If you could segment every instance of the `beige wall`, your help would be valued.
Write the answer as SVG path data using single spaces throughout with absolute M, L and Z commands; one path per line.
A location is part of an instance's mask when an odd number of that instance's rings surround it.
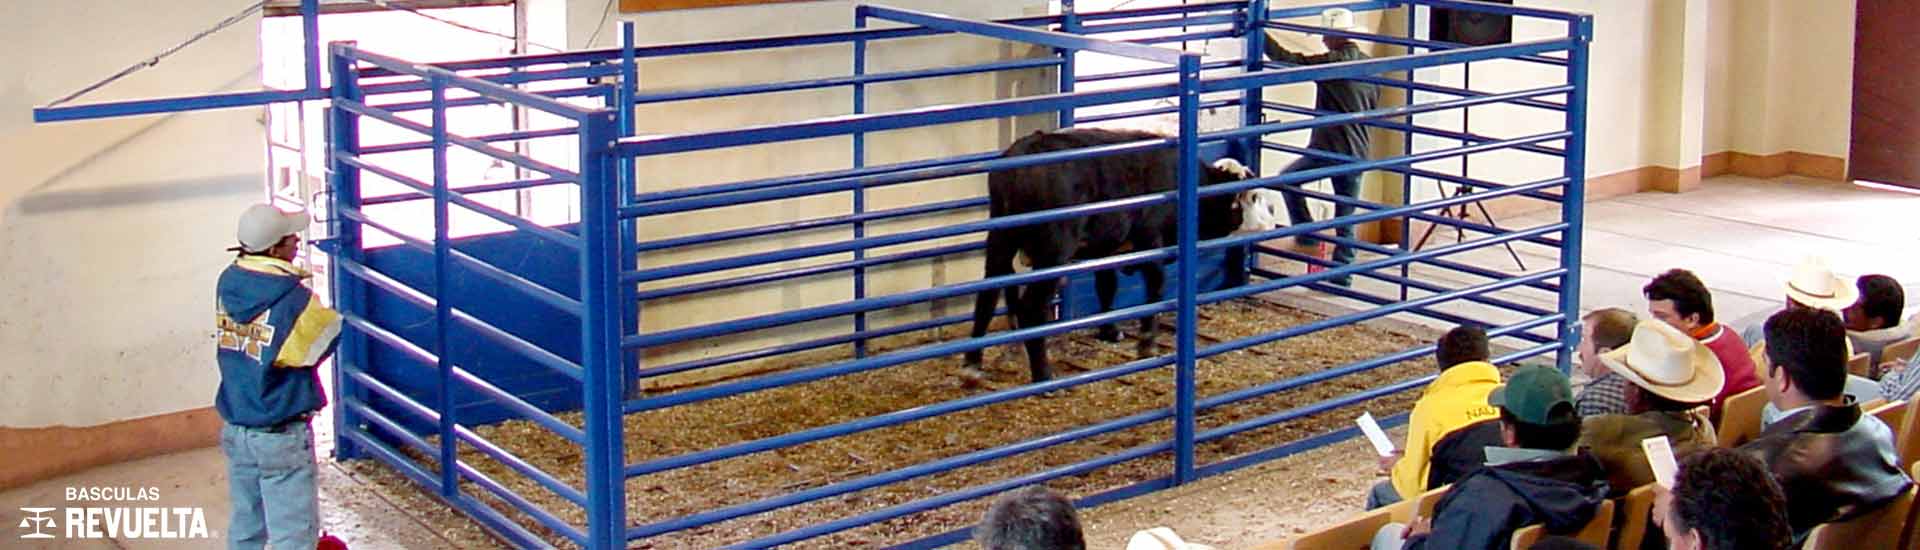
M 48 125 L 32 125 L 30 109 L 115 72 L 234 12 L 233 3 L 204 0 L 169 2 L 165 8 L 132 9 L 122 1 L 0 2 L 0 33 L 10 38 L 15 50 L 0 62 L 0 163 L 9 168 L 0 190 L 0 312 L 0 427 L 89 425 L 209 406 L 218 379 L 208 338 L 213 280 L 229 257 L 233 216 L 248 203 L 264 198 L 263 133 L 258 109 Z M 158 66 L 84 98 L 81 102 L 191 94 L 258 87 L 258 22 L 247 22 L 215 35 Z
M 1710 80 L 1707 154 L 1730 150 L 1759 156 L 1791 151 L 1836 157 L 1846 157 L 1850 130 L 1855 0 L 1808 2 L 1793 0 L 1714 0 L 1709 26 Z
M 851 165 L 850 138 L 840 137 L 642 159 L 637 168 L 639 190 L 646 192 L 847 168 Z M 844 30 L 852 27 L 853 2 L 837 1 L 680 11 L 623 17 L 636 21 L 639 44 L 660 44 Z M 851 74 L 851 46 L 845 44 L 643 61 L 639 89 L 652 91 L 806 79 Z M 635 113 L 640 134 L 692 132 L 796 121 L 852 113 L 851 89 L 843 88 L 641 106 Z M 853 297 L 849 271 L 813 278 L 643 304 L 641 324 L 646 331 L 659 331 L 843 301 Z M 851 194 L 837 193 L 785 201 L 649 218 L 639 222 L 640 239 L 647 240 L 850 213 Z M 998 119 L 879 133 L 868 137 L 869 165 L 999 150 L 1008 142 L 1010 127 Z M 1049 80 L 1028 75 L 974 75 L 878 85 L 869 88 L 868 113 L 1032 94 Z M 869 72 L 965 65 L 1033 53 L 979 37 L 944 36 L 871 43 L 869 47 Z M 655 365 L 843 333 L 852 325 L 850 319 L 830 319 L 804 326 L 733 335 L 669 349 L 650 350 L 645 361 Z M 884 295 L 979 278 L 978 258 L 951 257 L 869 270 L 868 295 Z M 844 227 L 641 256 L 642 267 L 656 267 L 850 239 L 851 229 Z M 874 189 L 867 193 L 869 210 L 980 196 L 986 192 L 984 175 Z M 893 5 L 975 18 L 1001 18 L 1044 12 L 1044 1 L 959 3 L 919 0 Z M 644 286 L 656 288 L 848 260 L 852 255 L 840 254 L 677 279 Z M 869 236 L 932 227 L 984 217 L 982 210 L 869 224 Z M 573 0 L 570 34 L 578 48 L 599 20 L 600 0 Z M 930 306 L 918 305 L 869 316 L 875 327 L 926 318 Z M 978 234 L 869 251 L 873 256 L 980 239 Z M 617 16 L 601 32 L 600 45 L 617 44 Z M 958 301 L 934 314 L 957 315 L 971 305 Z M 673 384 L 720 374 L 696 373 Z M 1013 83 L 1025 77 L 1021 92 Z

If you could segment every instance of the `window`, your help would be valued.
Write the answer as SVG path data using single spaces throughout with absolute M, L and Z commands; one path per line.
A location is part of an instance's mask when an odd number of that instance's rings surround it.
M 430 62 L 501 56 L 515 54 L 515 43 L 516 11 L 510 0 L 438 0 L 395 4 L 457 4 L 471 7 L 409 11 L 345 11 L 323 15 L 321 42 L 349 40 L 370 51 L 414 61 Z M 273 195 L 280 201 L 309 205 L 319 217 L 326 217 L 326 170 L 325 101 L 275 104 L 268 108 L 268 165 Z M 263 82 L 271 88 L 296 89 L 304 87 L 303 29 L 299 17 L 270 17 L 262 22 Z M 548 226 L 577 220 L 577 190 L 564 186 L 471 195 L 478 202 Z M 468 136 L 502 133 L 535 126 L 541 122 L 501 104 L 451 108 L 447 120 L 452 133 Z M 456 147 L 449 153 L 449 183 L 456 188 L 534 177 L 504 162 Z M 423 200 L 368 206 L 365 210 L 408 236 L 431 238 L 433 226 L 432 203 Z M 378 164 L 424 182 L 432 182 L 432 151 L 421 150 L 373 156 Z M 575 151 L 560 138 L 539 143 L 503 142 L 495 144 L 561 166 L 575 164 Z M 376 120 L 362 119 L 361 142 L 369 145 L 421 141 L 426 137 Z M 508 230 L 510 226 L 455 206 L 449 228 L 455 237 Z M 363 197 L 376 197 L 408 193 L 410 188 L 370 173 L 362 173 Z M 426 92 L 378 97 L 374 104 L 428 100 L 430 95 Z M 398 239 L 371 229 L 365 233 L 368 247 L 398 244 Z M 403 118 L 429 124 L 430 111 L 402 112 Z M 297 14 L 297 0 L 274 3 L 293 5 Z M 459 27 L 433 18 L 456 22 Z

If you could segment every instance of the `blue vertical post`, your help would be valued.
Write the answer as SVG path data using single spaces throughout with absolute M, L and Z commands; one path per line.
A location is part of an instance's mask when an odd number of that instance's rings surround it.
M 1568 181 L 1562 200 L 1562 218 L 1568 227 L 1563 237 L 1560 253 L 1561 265 L 1566 271 L 1561 284 L 1559 310 L 1564 317 L 1560 324 L 1562 346 L 1557 355 L 1557 366 L 1564 372 L 1570 372 L 1579 336 L 1583 228 L 1586 163 L 1589 46 L 1593 35 L 1593 21 L 1590 15 L 1580 14 L 1569 19 L 1569 37 L 1572 42 L 1567 65 L 1568 81 L 1572 88 L 1567 97 L 1567 126 L 1570 136 L 1566 141 L 1565 170 Z
M 855 39 L 853 43 L 853 59 L 852 74 L 857 77 L 866 74 L 866 61 L 867 39 Z M 865 167 L 865 132 L 852 134 L 851 162 L 854 169 Z M 866 267 L 856 267 L 853 271 L 853 300 L 866 298 Z M 866 87 L 865 83 L 854 83 L 852 91 L 852 112 L 857 115 L 865 113 Z M 852 192 L 852 212 L 856 215 L 863 213 L 866 207 L 865 202 L 864 185 L 857 183 Z M 854 26 L 857 30 L 867 28 L 867 11 L 865 5 L 856 6 Z M 856 334 L 864 334 L 867 329 L 867 318 L 865 312 L 854 314 L 854 329 Z M 854 341 L 854 356 L 858 358 L 865 357 L 868 343 L 864 337 Z M 866 237 L 866 223 L 857 220 L 852 226 L 853 238 L 857 240 Z M 863 246 L 853 251 L 853 260 L 858 261 L 865 257 L 865 250 Z
M 1176 259 L 1178 299 L 1176 349 L 1175 460 L 1174 483 L 1183 484 L 1195 479 L 1197 300 L 1198 183 L 1200 179 L 1199 133 L 1198 122 L 1200 98 L 1199 88 L 1201 55 L 1189 53 L 1181 57 L 1179 63 L 1180 92 L 1179 103 L 1179 181 L 1178 194 L 1179 254 Z
M 1244 29 L 1243 72 L 1259 72 L 1264 69 L 1265 24 L 1269 19 L 1268 0 L 1249 0 L 1244 19 Z M 1256 126 L 1265 122 L 1263 86 L 1244 89 L 1241 100 L 1242 127 Z M 1246 166 L 1256 175 L 1262 174 L 1261 163 L 1264 152 L 1262 145 L 1265 136 L 1253 136 L 1243 140 L 1240 146 Z M 1249 246 L 1243 256 L 1243 273 L 1251 273 L 1258 267 L 1260 255 Z
M 358 115 L 334 105 L 328 110 L 329 156 L 333 204 L 331 213 L 337 258 L 355 262 L 364 261 L 360 224 L 342 214 L 360 209 L 360 171 L 344 160 L 359 154 Z M 341 460 L 361 458 L 365 455 L 346 434 L 359 427 L 359 419 L 343 405 L 340 396 L 361 396 L 347 372 L 349 366 L 362 369 L 365 365 L 365 335 L 350 327 L 345 330 L 335 356 L 333 414 L 335 430 L 335 458 Z M 351 53 L 351 43 L 332 44 L 329 54 L 330 72 L 332 76 L 331 97 L 337 101 L 358 101 L 362 99 Z M 330 269 L 334 307 L 345 314 L 365 316 L 363 283 L 343 269 Z
M 1429 38 L 1418 24 L 1418 11 L 1423 7 L 1410 3 L 1403 6 L 1406 11 L 1405 18 L 1407 37 L 1425 40 Z M 1412 253 L 1413 217 L 1405 216 L 1400 219 L 1400 232 L 1399 245 L 1404 253 Z M 1400 301 L 1408 301 L 1410 287 L 1403 281 L 1410 280 L 1411 264 L 1402 264 L 1399 268 L 1402 282 L 1398 284 Z M 1400 176 L 1403 204 L 1412 205 L 1413 176 L 1403 172 Z M 1403 133 L 1403 155 L 1414 154 L 1414 131 L 1408 130 Z M 1404 88 L 1404 103 L 1410 105 L 1414 103 L 1415 90 Z M 1416 69 L 1408 69 L 1405 78 L 1410 82 L 1417 82 Z M 1420 53 L 1416 46 L 1406 46 L 1408 55 Z M 1405 122 L 1410 126 L 1416 123 L 1414 115 L 1408 115 Z
M 1243 68 L 1244 72 L 1257 72 L 1263 70 L 1264 62 L 1265 25 L 1268 20 L 1268 0 L 1250 0 L 1246 11 L 1244 39 Z M 1264 123 L 1263 88 L 1258 86 L 1245 89 L 1241 95 L 1242 127 L 1255 126 Z M 1244 151 L 1246 166 L 1256 174 L 1260 174 L 1263 137 L 1255 136 L 1245 139 L 1241 147 Z
M 1067 49 L 1058 49 L 1059 55 L 1063 56 L 1059 70 L 1058 92 L 1063 93 L 1074 92 L 1077 50 Z M 1075 9 L 1074 0 L 1060 0 L 1061 12 L 1061 32 L 1078 35 L 1082 32 L 1080 19 Z M 1073 107 L 1061 109 L 1058 115 L 1058 127 L 1063 128 L 1072 127 L 1076 121 Z
M 312 98 L 319 98 L 324 88 L 321 75 L 319 20 L 320 15 L 319 0 L 301 0 L 301 9 L 303 37 L 304 43 L 302 53 L 305 64 L 304 69 L 307 97 Z M 340 73 L 335 72 L 336 80 Z
M 603 110 L 579 118 L 581 233 L 584 243 L 581 261 L 581 295 L 584 312 L 581 357 L 585 375 L 584 396 L 586 444 L 587 534 L 585 547 L 591 550 L 624 548 L 626 520 L 624 489 L 624 460 L 621 406 L 624 395 L 620 340 L 621 323 L 615 316 L 623 310 L 620 303 L 618 254 L 631 245 L 609 237 L 617 234 L 618 225 L 614 149 L 618 128 L 614 112 Z
M 437 72 L 428 75 L 432 106 L 431 119 L 432 139 L 434 248 L 433 271 L 433 290 L 435 301 L 435 328 L 434 332 L 439 391 L 438 395 L 441 495 L 451 497 L 458 493 L 457 440 L 455 430 L 454 393 L 449 333 L 452 309 L 449 271 L 450 233 L 448 166 L 448 140 L 446 90 L 447 80 L 443 74 Z
M 616 117 L 621 137 L 633 137 L 637 128 L 634 112 L 634 98 L 637 93 L 638 75 L 634 22 L 624 20 L 621 24 L 622 44 L 622 68 L 621 81 L 615 92 Z M 620 207 L 628 205 L 637 192 L 635 160 L 621 155 L 616 162 L 619 202 Z M 638 333 L 640 307 L 635 297 L 636 285 L 619 285 L 623 334 Z M 626 383 L 622 385 L 626 392 L 639 392 L 640 353 L 637 349 L 622 353 Z M 637 242 L 637 218 L 624 218 L 619 221 L 621 246 Z M 618 259 L 621 272 L 637 269 L 637 254 L 622 254 Z

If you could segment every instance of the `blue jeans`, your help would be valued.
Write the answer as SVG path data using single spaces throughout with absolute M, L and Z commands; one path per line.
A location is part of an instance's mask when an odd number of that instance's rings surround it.
M 306 550 L 316 547 L 320 526 L 317 505 L 316 473 L 317 466 L 313 449 L 313 435 L 309 423 L 299 422 L 279 433 L 228 424 L 223 427 L 221 434 L 221 448 L 227 458 L 232 512 L 228 533 L 229 550 L 263 549 L 269 542 L 275 550 Z
M 1291 225 L 1302 225 L 1313 221 L 1312 216 L 1306 205 L 1306 197 L 1283 188 Z M 1357 173 L 1329 177 L 1336 195 L 1347 198 L 1356 198 L 1360 187 Z M 1296 172 L 1343 164 L 1336 161 L 1303 156 L 1289 165 L 1282 173 Z M 1345 265 L 1351 262 L 1354 256 L 1353 248 L 1337 242 L 1331 259 L 1337 264 Z M 1336 218 L 1352 215 L 1356 209 L 1353 205 L 1335 203 L 1334 214 Z M 1346 239 L 1353 239 L 1355 232 L 1353 224 L 1335 227 L 1335 236 Z M 1303 244 L 1311 244 L 1319 241 L 1303 235 L 1296 240 Z
M 1396 504 L 1402 501 L 1402 497 L 1393 486 L 1391 480 L 1384 480 L 1375 484 L 1369 491 L 1365 504 L 1365 510 L 1372 510 Z

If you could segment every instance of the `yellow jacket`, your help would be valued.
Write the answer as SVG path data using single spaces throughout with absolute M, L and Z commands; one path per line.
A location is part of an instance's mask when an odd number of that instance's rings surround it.
M 1407 440 L 1403 448 L 1404 455 L 1397 461 L 1391 472 L 1391 484 L 1403 498 L 1412 498 L 1426 491 L 1431 448 L 1450 432 L 1480 421 L 1499 418 L 1498 409 L 1487 404 L 1487 398 L 1491 391 L 1501 383 L 1500 373 L 1494 365 L 1484 362 L 1461 363 L 1445 370 L 1426 389 L 1414 406 L 1409 420 Z

